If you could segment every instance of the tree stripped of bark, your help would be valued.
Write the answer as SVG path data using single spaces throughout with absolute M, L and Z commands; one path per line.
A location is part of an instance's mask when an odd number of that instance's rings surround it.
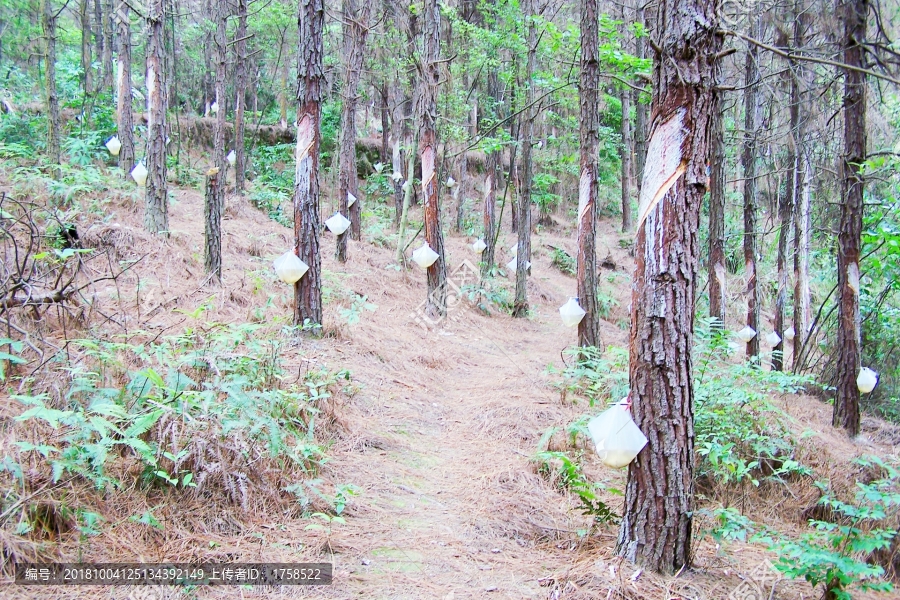
M 856 382 L 861 366 L 861 331 L 859 298 L 860 286 L 860 262 L 865 182 L 861 170 L 867 157 L 866 140 L 866 77 L 861 71 L 847 68 L 845 72 L 844 105 L 844 153 L 841 176 L 842 190 L 841 214 L 838 238 L 838 313 L 836 393 L 833 412 L 833 426 L 845 429 L 848 435 L 855 436 L 859 433 L 860 421 L 859 403 L 860 393 Z M 865 47 L 869 0 L 842 0 L 839 5 L 844 28 L 844 64 L 860 68 L 865 65 Z
M 440 57 L 440 12 L 437 0 L 425 0 L 424 13 L 424 46 L 420 100 L 421 104 L 420 116 L 421 120 L 420 149 L 422 169 L 422 186 L 424 198 L 424 228 L 426 241 L 439 258 L 427 270 L 427 303 L 426 310 L 429 317 L 434 318 L 445 315 L 447 307 L 447 274 L 440 218 L 441 214 L 436 165 L 437 144 L 436 125 L 436 101 L 437 89 L 440 79 L 439 61 Z
M 298 26 L 300 41 L 298 75 L 298 106 L 295 187 L 293 198 L 295 249 L 300 259 L 309 266 L 309 271 L 295 285 L 294 314 L 294 324 L 300 326 L 308 324 L 313 326 L 322 324 L 321 262 L 319 239 L 319 157 L 322 96 L 326 85 L 323 69 L 323 41 L 324 9 L 323 0 L 301 0 L 299 9 Z
M 580 86 L 580 160 L 579 203 L 576 226 L 577 230 L 577 265 L 576 272 L 578 296 L 581 307 L 586 313 L 578 325 L 579 345 L 585 347 L 601 347 L 597 298 L 596 254 L 595 245 L 597 210 L 598 182 L 599 111 L 598 90 L 600 83 L 599 60 L 599 34 L 598 30 L 599 8 L 598 0 L 581 0 L 581 29 Z
M 698 234 L 701 204 L 708 187 L 707 162 L 709 157 L 711 121 L 718 106 L 717 56 L 722 46 L 715 0 L 660 0 L 649 9 L 650 32 L 656 41 L 653 80 L 653 101 L 650 134 L 637 227 L 630 344 L 630 396 L 634 420 L 649 441 L 629 467 L 623 515 L 616 553 L 655 572 L 673 573 L 690 564 L 694 503 L 694 390 L 691 358 L 699 248 Z

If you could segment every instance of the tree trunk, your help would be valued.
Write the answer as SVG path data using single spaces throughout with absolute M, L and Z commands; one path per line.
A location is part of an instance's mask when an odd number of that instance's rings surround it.
M 787 161 L 788 169 L 786 174 L 785 191 L 779 210 L 780 225 L 776 260 L 778 283 L 775 306 L 775 317 L 774 330 L 781 340 L 773 347 L 772 370 L 784 371 L 784 354 L 787 346 L 784 339 L 786 305 L 791 284 L 788 263 L 788 251 L 791 234 L 794 228 L 794 213 L 800 186 L 799 177 L 799 162 L 798 145 L 800 121 L 799 114 L 799 88 L 796 74 L 797 64 L 793 61 L 788 61 L 787 82 L 789 93 L 789 124 L 790 132 L 787 141 Z M 779 33 L 779 37 L 783 39 L 784 47 L 788 46 L 787 35 Z M 796 24 L 801 15 L 794 13 L 792 21 Z
M 724 139 L 724 114 L 720 103 L 712 117 L 710 136 L 711 153 L 709 237 L 709 259 L 708 270 L 710 317 L 718 319 L 718 326 L 724 327 L 726 313 L 725 300 L 726 271 L 725 264 L 725 213 L 726 159 Z
M 405 235 L 408 218 L 408 213 L 412 198 L 412 184 L 403 188 L 403 197 L 401 201 L 401 214 L 398 226 L 398 246 L 396 254 L 396 260 L 399 265 L 406 265 L 406 259 L 405 252 L 406 246 Z M 412 173 L 414 168 L 415 156 L 415 152 L 407 152 L 407 172 Z
M 293 199 L 296 254 L 311 268 L 295 285 L 294 325 L 322 325 L 321 261 L 319 243 L 319 158 L 321 110 L 321 102 L 326 83 L 323 71 L 323 35 L 324 13 L 323 0 L 301 0 L 298 21 L 299 38 L 298 95 L 298 112 L 295 189 Z
M 132 88 L 131 67 L 131 51 L 130 8 L 127 0 L 120 0 L 116 13 L 118 32 L 118 74 L 117 135 L 122 146 L 119 155 L 119 165 L 127 178 L 134 166 L 135 156 L 133 130 Z
M 104 39 L 102 50 L 102 79 L 101 88 L 105 91 L 110 91 L 112 87 L 113 69 L 113 54 L 112 50 L 115 42 L 115 26 L 113 16 L 113 8 L 115 0 L 106 0 L 102 9 L 102 20 L 103 32 L 102 36 Z M 94 0 L 98 5 L 102 0 Z
M 653 571 L 671 573 L 690 565 L 693 510 L 694 431 L 692 350 L 699 249 L 698 234 L 701 205 L 706 192 L 711 123 L 718 106 L 716 56 L 722 46 L 715 0 L 660 0 L 655 6 L 651 30 L 660 48 L 654 62 L 654 96 L 650 139 L 637 227 L 635 276 L 633 280 L 630 371 L 632 411 L 636 423 L 647 436 L 648 443 L 629 468 L 623 516 L 616 553 Z
M 839 323 L 837 339 L 837 363 L 836 394 L 833 413 L 833 426 L 844 428 L 851 437 L 859 433 L 860 416 L 859 407 L 860 394 L 856 382 L 861 364 L 860 349 L 861 343 L 859 294 L 861 235 L 863 219 L 863 198 L 865 183 L 860 169 L 867 157 L 866 140 L 866 79 L 864 74 L 846 68 L 844 96 L 844 155 L 842 167 L 842 197 L 840 225 L 838 239 L 838 257 Z M 865 65 L 864 46 L 867 30 L 868 0 L 841 0 L 840 5 L 844 27 L 844 64 L 862 69 Z
M 341 263 L 347 261 L 347 238 L 351 237 L 355 240 L 359 240 L 361 235 L 361 203 L 358 199 L 351 207 L 349 203 L 349 194 L 359 198 L 356 152 L 356 111 L 358 99 L 358 88 L 365 51 L 371 3 L 364 0 L 361 7 L 356 0 L 343 0 L 343 31 L 344 67 L 342 97 L 341 132 L 339 154 L 339 183 L 338 190 L 339 212 L 349 217 L 351 224 L 350 229 L 337 237 L 336 256 Z
M 622 121 L 621 129 L 622 145 L 621 185 L 622 189 L 622 232 L 627 233 L 633 228 L 631 205 L 632 147 L 631 121 L 630 117 L 631 107 L 631 90 L 623 90 L 621 97 Z
M 482 277 L 487 277 L 493 268 L 495 259 L 497 232 L 496 234 L 496 197 L 500 179 L 500 153 L 496 151 L 487 152 L 486 161 L 483 212 L 482 216 L 483 226 L 483 240 L 487 246 L 481 255 L 482 263 Z M 487 81 L 487 93 L 492 102 L 493 118 L 495 122 L 499 120 L 500 86 L 497 70 L 493 69 L 488 72 Z
M 88 27 L 94 31 L 94 45 L 96 58 L 102 62 L 102 60 L 107 42 L 105 38 L 106 30 L 104 26 L 106 19 L 104 12 L 103 0 L 93 0 L 93 25 Z M 86 18 L 90 24 L 91 17 L 90 10 L 91 4 L 90 0 L 83 0 L 84 4 L 84 14 L 82 18 Z M 98 87 L 98 92 L 102 87 L 102 72 L 101 74 L 101 83 Z M 90 46 L 90 36 L 87 42 Z
M 785 194 L 781 199 L 779 210 L 780 227 L 776 261 L 778 282 L 775 305 L 775 319 L 774 330 L 781 340 L 773 347 L 772 366 L 773 371 L 783 371 L 784 354 L 785 307 L 790 284 L 787 263 L 787 252 L 793 221 L 794 186 L 792 180 L 795 170 L 792 166 L 788 172 L 788 180 L 786 184 Z M 789 149 L 788 164 L 792 165 L 796 160 L 795 149 Z
M 634 141 L 635 155 L 634 165 L 636 177 L 637 194 L 640 198 L 647 143 L 647 127 L 648 105 L 640 101 L 641 92 L 634 90 L 635 122 Z M 635 0 L 635 22 L 645 24 L 644 7 L 644 0 Z M 636 42 L 636 56 L 641 59 L 646 58 L 646 43 L 644 37 L 637 37 Z
M 527 25 L 527 56 L 525 82 L 526 88 L 526 96 L 525 103 L 527 107 L 522 130 L 522 180 L 517 209 L 518 215 L 518 230 L 516 287 L 513 316 L 523 318 L 528 316 L 527 281 L 527 272 L 526 263 L 531 259 L 531 206 L 533 171 L 532 149 L 536 111 L 532 105 L 535 99 L 535 89 L 534 76 L 537 47 L 537 33 L 533 17 L 535 13 L 534 0 L 524 0 L 523 10 Z
M 288 61 L 285 61 L 282 72 L 282 83 L 278 97 L 280 113 L 280 122 L 283 127 L 287 127 L 287 101 L 288 79 Z
M 389 98 L 387 84 L 383 82 L 377 89 L 381 103 L 380 109 L 381 127 L 381 145 L 379 153 L 379 160 L 383 165 L 387 163 L 389 152 L 389 135 L 390 127 Z
M 91 39 L 92 35 L 91 24 L 91 15 L 89 11 L 89 0 L 81 0 L 79 8 L 81 31 L 81 59 L 83 92 L 85 100 L 93 90 L 93 81 L 92 54 Z M 102 40 L 102 30 L 98 30 L 97 36 L 98 40 Z M 99 44 L 98 45 L 98 58 L 100 57 Z
M 810 248 L 810 194 L 812 174 L 804 137 L 804 147 L 800 152 L 799 160 L 800 170 L 798 177 L 801 181 L 800 193 L 797 208 L 795 212 L 795 233 L 794 264 L 795 275 L 794 308 L 794 321 L 795 337 L 793 343 L 793 370 L 796 374 L 801 370 L 803 362 L 802 352 L 806 344 L 810 322 L 809 254 Z
M 747 344 L 747 357 L 753 359 L 758 359 L 760 350 L 759 317 L 760 296 L 757 274 L 758 233 L 757 215 L 758 205 L 757 156 L 757 141 L 760 118 L 758 48 L 751 43 L 746 56 L 744 90 L 744 138 L 741 158 L 744 181 L 743 195 L 745 276 L 747 281 L 745 292 L 748 306 L 747 325 L 758 333 Z M 759 40 L 762 33 L 762 16 L 758 15 L 753 28 L 752 36 Z
M 214 166 L 207 178 L 205 209 L 205 269 L 216 283 L 221 283 L 222 259 L 222 244 L 221 223 L 224 206 L 226 165 L 225 150 L 226 96 L 226 61 L 227 41 L 226 37 L 227 21 L 227 3 L 219 3 L 216 8 L 215 57 L 215 85 L 216 99 L 219 109 L 216 115 L 213 152 Z
M 245 126 L 244 120 L 247 80 L 247 22 L 247 0 L 237 0 L 238 24 L 235 34 L 237 41 L 235 45 L 236 56 L 235 75 L 235 88 L 236 95 L 234 136 L 235 166 L 235 192 L 243 196 L 245 187 L 246 159 L 244 139 Z
M 597 211 L 596 203 L 598 192 L 597 170 L 599 137 L 599 114 L 598 89 L 600 85 L 599 62 L 599 36 L 598 29 L 599 7 L 598 0 L 581 0 L 580 20 L 581 26 L 580 88 L 580 160 L 579 205 L 576 225 L 577 231 L 577 288 L 580 305 L 587 312 L 578 326 L 579 345 L 587 347 L 601 347 L 597 301 L 595 234 Z
M 56 81 L 56 57 L 57 23 L 58 15 L 51 0 L 42 0 L 42 23 L 46 46 L 45 51 L 45 88 L 48 122 L 47 155 L 51 165 L 59 165 L 61 160 L 60 140 L 61 128 L 60 112 Z M 53 172 L 56 178 L 60 177 L 58 167 L 54 167 Z
M 214 77 L 212 73 L 212 66 L 213 34 L 205 25 L 203 49 L 204 47 L 204 67 L 202 83 L 203 91 L 204 113 L 204 117 L 208 117 L 214 97 Z M 204 0 L 203 11 L 204 19 L 209 22 L 214 22 L 215 18 L 214 0 Z
M 205 258 L 204 262 L 205 270 L 209 275 L 211 281 L 221 284 L 222 248 L 222 236 L 221 232 L 222 208 L 221 198 L 224 194 L 221 185 L 224 181 L 225 171 L 214 168 L 207 173 L 206 181 L 204 211 L 205 233 Z
M 465 218 L 466 187 L 468 183 L 468 153 L 466 150 L 468 144 L 466 139 L 460 146 L 461 153 L 459 157 L 458 166 L 458 182 L 454 192 L 456 199 L 456 209 L 455 230 L 458 234 L 463 230 Z M 466 116 L 466 130 L 467 134 L 471 135 L 476 126 L 474 120 L 476 116 L 473 110 L 469 109 Z M 468 71 L 463 73 L 462 81 L 464 90 L 468 93 L 470 86 L 470 81 Z
M 429 317 L 434 318 L 445 315 L 447 307 L 447 278 L 445 257 L 440 219 L 439 187 L 437 179 L 436 164 L 437 141 L 436 130 L 436 95 L 440 77 L 439 63 L 440 57 L 440 12 L 437 0 L 425 0 L 424 9 L 424 77 L 421 95 L 422 108 L 420 113 L 421 121 L 421 132 L 420 147 L 422 170 L 422 187 L 424 195 L 424 226 L 426 243 L 438 254 L 438 258 L 427 270 L 427 311 Z
M 150 0 L 148 7 L 147 24 L 149 35 L 146 52 L 146 77 L 148 108 L 147 147 L 146 155 L 148 172 L 146 193 L 145 227 L 152 233 L 168 234 L 166 142 L 167 129 L 166 125 L 167 93 L 163 80 L 164 54 L 164 24 L 166 5 L 166 0 Z

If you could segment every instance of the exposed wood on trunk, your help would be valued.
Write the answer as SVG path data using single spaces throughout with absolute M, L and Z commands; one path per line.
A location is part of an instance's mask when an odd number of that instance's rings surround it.
M 597 214 L 598 178 L 599 113 L 598 90 L 600 83 L 599 60 L 599 34 L 598 29 L 599 7 L 598 0 L 582 0 L 580 18 L 581 30 L 580 83 L 579 87 L 580 103 L 580 159 L 579 204 L 576 226 L 577 232 L 577 268 L 576 273 L 579 302 L 586 314 L 578 325 L 579 346 L 601 347 L 597 298 L 595 235 Z
M 424 61 L 421 86 L 421 129 L 420 150 L 422 166 L 422 182 L 424 210 L 424 227 L 426 243 L 439 255 L 437 259 L 427 270 L 427 311 L 429 317 L 434 318 L 445 315 L 447 308 L 447 270 L 440 219 L 441 215 L 439 191 L 436 166 L 437 152 L 436 116 L 436 97 L 440 76 L 439 64 L 440 56 L 440 12 L 437 0 L 425 0 L 424 9 Z
M 146 191 L 145 228 L 152 233 L 160 233 L 168 235 L 168 222 L 166 144 L 167 131 L 166 122 L 166 114 L 168 103 L 167 91 L 163 79 L 164 57 L 164 24 L 166 5 L 166 0 L 151 0 L 148 9 L 147 25 L 149 33 L 146 54 L 147 71 L 146 76 L 148 107 L 148 136 L 146 156 L 148 173 Z
M 752 359 L 759 356 L 760 344 L 760 297 L 757 273 L 758 234 L 757 211 L 758 213 L 757 141 L 760 118 L 758 51 L 755 45 L 750 45 L 746 56 L 744 90 L 744 136 L 741 160 L 744 180 L 743 197 L 745 278 L 746 282 L 745 295 L 747 299 L 747 325 L 758 333 L 747 344 L 747 356 Z M 762 32 L 762 15 L 759 14 L 753 26 L 753 37 L 759 39 Z
M 235 114 L 235 138 L 234 142 L 235 160 L 235 191 L 240 195 L 244 194 L 247 157 L 245 151 L 244 134 L 245 130 L 244 117 L 247 81 L 247 0 L 237 0 L 238 25 L 235 35 L 237 40 L 235 46 L 236 59 L 235 70 L 235 91 L 236 95 Z
M 357 0 L 343 0 L 343 17 L 342 21 L 343 35 L 344 70 L 343 74 L 341 128 L 339 154 L 339 177 L 338 190 L 339 212 L 349 218 L 351 222 L 350 229 L 337 237 L 336 256 L 341 263 L 347 260 L 347 237 L 360 240 L 361 232 L 361 205 L 357 171 L 356 142 L 356 112 L 359 94 L 358 89 L 366 46 L 366 39 L 368 32 L 371 3 L 365 0 L 360 5 Z M 353 205 L 349 205 L 349 194 L 357 198 Z
M 322 324 L 321 261 L 319 235 L 319 161 L 321 105 L 326 82 L 323 71 L 323 36 L 324 14 L 323 0 L 300 0 L 298 27 L 300 40 L 298 74 L 298 113 L 295 185 L 293 201 L 296 253 L 309 267 L 309 271 L 295 284 L 294 325 Z
M 116 20 L 118 29 L 117 84 L 118 95 L 117 112 L 117 135 L 122 146 L 119 155 L 119 165 L 123 170 L 126 178 L 134 166 L 135 154 L 133 130 L 134 126 L 132 100 L 130 7 L 127 0 L 120 0 L 116 13 Z
M 633 286 L 630 364 L 631 400 L 634 419 L 649 441 L 629 468 L 623 516 L 616 553 L 653 571 L 672 573 L 690 564 L 693 509 L 694 427 L 692 352 L 699 251 L 698 233 L 701 203 L 707 190 L 710 122 L 718 106 L 715 58 L 722 46 L 715 0 L 660 0 L 654 7 L 650 29 L 660 48 L 654 64 L 651 134 L 640 205 L 649 197 L 656 199 L 644 220 L 639 217 L 635 254 L 636 266 Z M 655 176 L 655 171 L 674 167 L 675 179 Z
M 841 214 L 838 238 L 838 313 L 836 394 L 833 413 L 833 426 L 844 428 L 849 436 L 859 434 L 860 419 L 859 404 L 860 393 L 856 381 L 861 365 L 861 334 L 859 296 L 860 282 L 860 259 L 865 183 L 861 170 L 867 155 L 866 142 L 866 79 L 864 73 L 845 68 L 844 109 L 844 154 L 841 173 L 842 193 Z M 839 4 L 844 27 L 844 64 L 860 68 L 865 66 L 864 44 L 867 32 L 868 0 L 842 0 Z

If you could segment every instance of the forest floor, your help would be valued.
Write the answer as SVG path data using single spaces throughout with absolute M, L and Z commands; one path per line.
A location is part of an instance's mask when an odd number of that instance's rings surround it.
M 562 325 L 557 309 L 576 290 L 575 280 L 552 266 L 548 244 L 575 252 L 572 229 L 563 224 L 533 236 L 534 258 L 528 290 L 533 316 L 516 320 L 490 306 L 490 315 L 464 301 L 453 306 L 445 322 L 423 325 L 418 308 L 426 296 L 424 272 L 413 264 L 407 272 L 393 269 L 395 251 L 364 241 L 350 243 L 348 263 L 340 265 L 333 258 L 334 237 L 327 233 L 321 240 L 326 294 L 325 337 L 297 343 L 282 357 L 289 375 L 324 366 L 351 371 L 354 389 L 336 398 L 334 440 L 322 477 L 332 484 L 351 483 L 361 490 L 345 511 L 346 521 L 327 530 L 305 530 L 310 520 L 238 507 L 216 516 L 202 501 L 186 502 L 169 513 L 164 533 L 127 523 L 110 528 L 77 549 L 86 562 L 139 561 L 334 562 L 334 584 L 323 588 L 208 587 L 199 589 L 83 587 L 50 588 L 7 586 L 0 593 L 5 598 L 367 598 L 376 599 L 551 598 L 709 598 L 748 597 L 748 585 L 771 598 L 818 598 L 807 582 L 780 581 L 765 565 L 772 556 L 759 546 L 737 543 L 719 546 L 696 525 L 694 568 L 669 578 L 647 574 L 614 556 L 616 526 L 593 528 L 574 500 L 538 476 L 532 460 L 543 433 L 595 409 L 563 397 L 557 384 L 577 334 Z M 224 280 L 221 289 L 203 283 L 203 197 L 199 192 L 177 189 L 170 210 L 171 239 L 164 242 L 141 233 L 141 206 L 108 207 L 104 227 L 121 230 L 119 254 L 147 255 L 120 283 L 119 300 L 131 298 L 131 327 L 174 334 L 193 324 L 186 312 L 207 301 L 206 321 L 247 322 L 255 310 L 265 310 L 268 319 L 290 313 L 290 289 L 253 273 L 270 269 L 271 261 L 290 246 L 292 234 L 241 199 L 229 198 L 224 223 Z M 896 428 L 867 418 L 868 432 L 853 443 L 829 430 L 830 407 L 811 397 L 785 396 L 776 400 L 796 421 L 797 431 L 811 431 L 809 447 L 830 470 L 850 469 L 850 458 L 865 453 L 889 454 L 900 437 Z M 605 344 L 626 347 L 633 262 L 619 240 L 629 241 L 606 219 L 599 225 L 598 255 L 617 266 L 601 270 L 601 286 L 614 301 L 600 331 Z M 816 498 L 777 496 L 774 509 L 762 492 L 749 492 L 757 515 L 771 514 L 787 528 L 804 529 L 798 511 Z M 446 239 L 449 271 L 477 258 L 470 248 L 471 238 L 449 234 Z M 586 473 L 624 490 L 625 471 L 608 470 L 588 455 Z M 375 311 L 361 310 L 359 322 L 349 326 L 339 313 L 353 295 L 365 296 Z M 505 228 L 498 246 L 498 264 L 508 263 L 514 238 Z M 62 555 L 75 560 L 75 545 L 60 549 Z M 618 512 L 622 497 L 610 495 L 606 499 Z

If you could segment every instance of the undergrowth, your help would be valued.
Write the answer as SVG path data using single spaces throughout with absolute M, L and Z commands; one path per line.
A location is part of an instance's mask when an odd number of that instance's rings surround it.
M 19 519 L 18 533 L 28 533 L 34 525 L 29 494 L 37 481 L 86 483 L 101 493 L 132 491 L 199 495 L 212 503 L 238 504 L 245 509 L 271 500 L 307 515 L 315 510 L 338 514 L 336 503 L 320 491 L 330 433 L 335 425 L 335 389 L 350 378 L 348 371 L 310 371 L 289 377 L 280 361 L 284 342 L 257 324 L 214 324 L 150 342 L 133 342 L 139 332 L 119 341 L 75 340 L 69 344 L 71 359 L 57 364 L 67 383 L 60 393 L 33 390 L 11 395 L 22 407 L 12 433 L 17 451 L 4 459 L 1 466 L 10 487 L 0 506 L 3 519 Z M 349 494 L 345 485 L 339 497 L 341 512 Z M 17 381 L 27 391 L 32 381 Z
M 784 486 L 799 478 L 814 482 L 822 491 L 820 502 L 829 518 L 809 520 L 810 532 L 795 538 L 756 523 L 726 501 L 719 508 L 698 510 L 715 524 L 709 533 L 719 540 L 761 543 L 778 556 L 774 567 L 789 578 L 801 578 L 826 590 L 828 599 L 848 600 L 853 589 L 890 591 L 892 587 L 875 558 L 879 553 L 891 560 L 900 505 L 900 471 L 898 465 L 870 457 L 859 461 L 862 466 L 880 474 L 867 482 L 857 482 L 853 501 L 841 501 L 825 483 L 814 481 L 815 473 L 795 457 L 797 441 L 788 426 L 788 418 L 770 399 L 773 394 L 800 393 L 811 378 L 762 369 L 754 363 L 732 361 L 733 348 L 727 333 L 710 320 L 696 327 L 694 352 L 695 448 L 699 459 L 695 472 L 699 500 L 730 499 L 736 495 L 746 499 L 745 488 L 767 481 Z M 593 447 L 586 426 L 596 409 L 563 427 L 546 431 L 532 460 L 538 472 L 562 491 L 576 495 L 586 514 L 591 514 L 598 523 L 615 519 L 613 509 L 597 497 L 599 491 L 622 493 L 589 480 L 582 469 Z M 612 347 L 603 352 L 595 348 L 577 348 L 567 352 L 574 360 L 557 374 L 563 400 L 585 400 L 592 409 L 602 408 L 628 394 L 628 351 Z M 550 437 L 564 431 L 566 450 L 549 451 Z

